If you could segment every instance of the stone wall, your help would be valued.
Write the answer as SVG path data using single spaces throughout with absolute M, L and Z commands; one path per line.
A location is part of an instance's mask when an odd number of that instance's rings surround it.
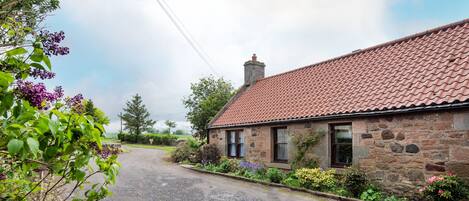
M 245 134 L 246 160 L 261 162 L 269 166 L 289 168 L 289 165 L 272 163 L 272 149 L 271 128 L 278 126 L 287 126 L 288 131 L 291 135 L 309 131 L 325 131 L 329 134 L 329 125 L 335 123 L 352 123 L 353 141 L 353 163 L 366 171 L 370 178 L 380 184 L 388 191 L 393 191 L 397 193 L 412 194 L 424 183 L 425 179 L 431 176 L 441 174 L 446 171 L 451 171 L 469 181 L 469 142 L 469 109 L 453 111 L 416 113 L 362 118 L 346 119 L 331 121 L 319 121 L 281 125 L 257 126 L 238 128 L 243 130 Z M 313 154 L 318 158 L 322 168 L 330 168 L 330 135 L 326 133 L 312 150 Z M 218 144 L 221 150 L 226 154 L 226 131 L 231 129 L 215 129 L 210 131 L 210 143 Z M 295 146 L 289 146 L 289 157 L 293 158 L 295 151 Z

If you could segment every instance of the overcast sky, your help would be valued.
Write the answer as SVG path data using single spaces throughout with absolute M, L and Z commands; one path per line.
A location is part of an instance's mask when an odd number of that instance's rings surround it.
M 177 121 L 178 127 L 186 129 L 190 127 L 185 118 L 186 111 L 181 100 L 190 93 L 190 84 L 205 76 L 212 74 L 223 77 L 238 88 L 243 82 L 243 64 L 254 53 L 258 54 L 258 59 L 266 63 L 266 76 L 273 75 L 371 46 L 417 32 L 463 19 L 468 17 L 469 1 L 394 0 L 390 1 L 370 0 L 199 0 L 165 0 L 194 38 L 214 63 L 214 69 L 209 68 L 191 47 L 178 31 L 155 0 L 62 0 L 61 8 L 46 20 L 46 27 L 52 31 L 63 30 L 66 34 L 65 45 L 71 48 L 71 53 L 64 57 L 55 57 L 53 61 L 56 78 L 48 82 L 49 86 L 62 85 L 69 96 L 79 93 L 92 100 L 110 116 L 112 122 L 107 131 L 116 131 L 120 128 L 117 116 L 127 100 L 136 93 L 140 93 L 154 120 L 159 120 L 158 128 L 167 119 Z

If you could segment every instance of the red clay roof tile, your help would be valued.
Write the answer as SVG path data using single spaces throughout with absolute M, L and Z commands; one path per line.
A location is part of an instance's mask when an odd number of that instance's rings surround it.
M 221 127 L 315 117 L 329 116 L 330 115 L 402 108 L 469 101 L 469 18 L 462 21 L 403 38 L 312 65 L 262 79 L 244 91 L 211 123 L 210 127 Z

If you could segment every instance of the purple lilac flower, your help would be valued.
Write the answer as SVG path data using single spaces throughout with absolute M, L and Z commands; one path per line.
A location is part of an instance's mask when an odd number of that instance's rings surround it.
M 35 78 L 39 78 L 43 80 L 46 79 L 51 79 L 55 77 L 55 73 L 40 69 L 34 68 L 34 69 L 30 71 L 30 75 Z
M 78 113 L 82 113 L 84 111 L 84 107 L 82 103 L 83 98 L 82 94 L 78 94 L 71 98 L 67 98 L 66 101 L 66 105 L 72 109 L 74 111 Z
M 59 46 L 59 44 L 63 39 L 64 41 L 65 36 L 63 31 L 51 33 L 49 31 L 45 30 L 41 31 L 40 35 L 42 39 L 42 42 L 44 53 L 49 56 L 53 55 L 57 56 L 58 55 L 65 55 L 69 54 L 69 48 L 67 47 L 63 47 Z
M 48 103 L 56 101 L 62 97 L 63 96 L 63 92 L 61 89 L 61 87 L 57 87 L 54 91 L 55 92 L 48 92 L 44 84 L 43 83 L 39 83 L 35 84 L 29 81 L 18 80 L 16 84 L 17 84 L 16 90 L 20 97 L 23 99 L 27 100 L 31 105 L 36 107 L 40 109 L 47 109 L 48 105 Z

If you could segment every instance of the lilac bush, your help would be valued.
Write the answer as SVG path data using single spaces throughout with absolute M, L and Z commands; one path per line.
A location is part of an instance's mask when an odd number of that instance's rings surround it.
M 31 76 L 36 79 L 37 78 L 39 78 L 43 80 L 47 79 L 51 79 L 55 77 L 55 73 L 48 71 L 36 68 L 35 68 L 31 70 L 30 73 Z
M 65 55 L 69 54 L 69 48 L 67 47 L 63 47 L 59 46 L 59 44 L 65 37 L 65 35 L 63 31 L 50 33 L 50 32 L 46 30 L 42 30 L 44 31 L 41 31 L 40 36 L 42 39 L 41 41 L 43 46 L 44 53 L 49 56 L 53 55 L 57 56 L 58 55 Z
M 29 81 L 17 80 L 16 85 L 16 93 L 23 99 L 27 100 L 31 105 L 40 109 L 47 109 L 50 103 L 54 102 L 60 99 L 63 95 L 63 91 L 61 87 L 57 87 L 53 92 L 48 92 L 44 84 L 42 83 L 38 83 L 36 84 Z
M 65 101 L 67 106 L 73 110 L 75 112 L 80 114 L 84 112 L 84 110 L 83 99 L 84 99 L 82 94 L 78 94 L 71 98 L 67 97 Z

